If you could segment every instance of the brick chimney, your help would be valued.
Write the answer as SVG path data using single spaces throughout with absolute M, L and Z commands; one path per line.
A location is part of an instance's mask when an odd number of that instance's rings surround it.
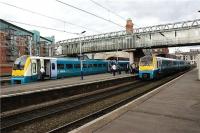
M 131 19 L 129 19 L 131 18 L 127 19 L 126 26 L 126 33 L 130 34 L 133 33 L 133 28 L 134 24 L 133 24 Z

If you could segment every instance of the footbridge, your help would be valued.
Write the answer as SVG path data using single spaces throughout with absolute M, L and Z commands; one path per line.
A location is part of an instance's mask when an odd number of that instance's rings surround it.
M 200 19 L 195 19 L 195 20 L 172 23 L 139 28 L 135 29 L 134 28 L 134 32 L 130 34 L 125 31 L 109 32 L 111 33 L 100 34 L 78 38 L 74 38 L 61 41 L 57 42 L 57 45 L 61 45 L 63 49 L 63 54 L 67 55 L 74 54 L 78 54 L 80 49 L 80 42 L 81 40 L 82 48 L 82 52 L 85 53 L 92 53 L 121 50 L 136 49 L 142 48 L 145 49 L 151 48 L 170 47 L 183 46 L 200 45 Z

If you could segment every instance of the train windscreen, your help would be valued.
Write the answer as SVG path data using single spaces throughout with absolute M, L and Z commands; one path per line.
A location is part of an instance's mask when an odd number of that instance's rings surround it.
M 144 56 L 146 57 L 142 57 L 140 60 L 140 66 L 148 66 L 152 65 L 153 61 L 153 57 L 151 56 Z
M 16 59 L 16 61 L 15 61 L 13 66 L 13 70 L 23 70 L 24 68 L 24 66 L 26 62 L 28 56 L 24 55 L 25 56 L 22 56 Z

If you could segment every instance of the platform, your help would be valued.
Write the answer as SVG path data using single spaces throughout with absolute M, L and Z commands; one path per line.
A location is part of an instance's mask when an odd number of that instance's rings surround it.
M 77 132 L 86 133 L 91 133 L 89 132 L 96 133 L 200 133 L 200 81 L 197 80 L 197 68 L 191 71 L 165 85 L 164 85 L 153 92 L 150 92 L 140 99 L 134 101 L 114 111 L 75 130 L 71 131 L 73 133 Z
M 130 74 L 126 74 L 124 73 L 120 74 L 116 74 L 116 76 L 114 76 L 110 73 L 106 73 L 102 74 L 90 75 L 84 76 L 84 80 L 81 80 L 80 76 L 76 77 L 70 77 L 61 79 L 53 80 L 49 80 L 37 82 L 33 82 L 28 84 L 22 85 L 15 85 L 7 87 L 2 87 L 0 91 L 1 91 L 1 97 L 9 96 L 26 93 L 31 93 L 37 91 L 45 91 L 53 89 L 56 89 L 60 87 L 69 87 L 78 85 L 83 84 L 88 84 L 96 82 L 110 80 L 122 78 L 134 76 L 135 75 Z

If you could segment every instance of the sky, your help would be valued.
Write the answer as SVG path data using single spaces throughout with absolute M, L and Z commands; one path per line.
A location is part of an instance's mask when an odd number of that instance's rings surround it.
M 118 25 L 111 23 L 80 11 L 56 1 L 57 0 L 0 0 L 0 18 L 6 20 L 21 22 L 34 25 L 43 26 L 60 30 L 60 31 L 51 30 L 17 23 L 11 22 L 15 24 L 28 30 L 36 30 L 40 31 L 40 35 L 45 36 L 55 36 L 56 41 L 64 40 L 70 38 L 79 37 L 75 34 L 69 34 L 67 32 L 78 33 L 86 31 L 85 35 L 91 35 L 103 33 L 116 31 L 125 30 L 126 19 L 131 18 L 134 24 L 135 28 L 155 25 L 183 21 L 191 20 L 195 19 L 200 18 L 200 13 L 198 12 L 200 9 L 200 0 L 59 0 L 61 1 L 79 8 L 87 11 L 104 18 L 105 19 L 110 20 L 118 24 Z M 54 19 L 52 19 L 18 9 L 1 3 L 2 2 L 43 14 L 44 15 L 60 19 L 59 21 Z M 178 49 L 183 51 L 187 51 L 191 48 L 196 48 L 194 47 L 182 47 L 178 48 L 170 48 L 170 52 L 173 52 Z M 82 28 L 68 24 L 68 22 L 81 26 L 86 28 Z M 93 3 L 97 2 L 105 8 L 103 8 Z M 62 31 L 67 31 L 65 32 L 60 32 Z M 111 13 L 114 12 L 115 14 Z

